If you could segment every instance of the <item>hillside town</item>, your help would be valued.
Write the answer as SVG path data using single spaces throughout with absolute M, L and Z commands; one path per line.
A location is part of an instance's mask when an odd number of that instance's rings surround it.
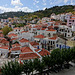
M 36 24 L 36 19 L 33 19 L 33 20 L 29 22 L 29 21 L 26 23 L 28 24 L 23 27 L 15 27 L 14 22 L 16 25 L 16 23 L 20 24 L 18 23 L 25 23 L 25 20 L 20 20 L 19 17 L 10 18 L 6 19 L 1 19 L 0 23 L 0 27 L 1 29 L 7 26 L 12 28 L 12 31 L 8 32 L 8 34 L 6 35 L 4 35 L 2 30 L 0 30 L 0 58 L 9 60 L 10 59 L 18 59 L 18 61 L 22 63 L 24 61 L 22 60 L 27 60 L 31 59 L 32 60 L 36 58 L 37 58 L 41 59 L 42 57 L 43 56 L 50 55 L 50 54 L 53 50 L 54 49 L 58 49 L 56 48 L 63 49 L 63 48 L 67 49 L 71 48 L 75 46 L 75 14 L 74 16 L 71 12 L 69 13 L 64 13 L 56 15 L 53 13 L 49 16 L 51 17 L 43 17 L 42 19 L 38 19 L 37 23 Z M 1 66 L 3 63 L 1 64 L 0 62 Z

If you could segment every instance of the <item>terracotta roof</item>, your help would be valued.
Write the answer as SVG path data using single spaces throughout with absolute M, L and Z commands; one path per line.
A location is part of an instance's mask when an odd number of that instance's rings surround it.
M 11 38 L 13 35 L 14 37 L 18 35 L 13 33 L 11 34 L 10 34 L 7 36 Z
M 11 41 L 19 39 L 17 38 L 12 38 Z
M 26 60 L 30 59 L 41 58 L 35 53 L 28 53 L 26 54 L 20 54 L 20 56 L 19 56 L 21 60 Z
M 45 36 L 43 35 L 36 35 L 38 36 L 34 36 L 34 38 L 45 38 Z
M 0 40 L 0 43 L 6 44 L 10 42 L 5 39 L 1 39 L 3 40 Z
M 54 26 L 49 26 L 48 29 L 52 29 L 53 27 Z
M 3 33 L 0 33 L 0 37 L 4 37 Z
M 9 49 L 9 47 L 7 46 L 4 46 L 0 47 L 0 49 Z
M 53 29 L 48 29 L 50 30 L 45 30 L 48 31 L 57 31 Z
M 21 48 L 20 47 L 16 47 L 11 49 L 12 51 L 21 50 Z
M 23 31 L 20 33 L 29 32 L 27 31 Z
M 22 38 L 23 39 L 19 40 L 21 43 L 25 42 L 29 42 L 29 40 Z
M 43 28 L 40 30 L 45 30 L 47 28 Z
M 32 46 L 39 45 L 39 43 L 35 42 L 30 42 L 30 43 Z
M 21 46 L 20 44 L 16 43 L 12 45 L 12 47 L 16 47 Z
M 21 50 L 22 53 L 29 52 L 34 52 L 28 47 L 22 47 Z
M 47 50 L 43 49 L 39 52 L 38 52 L 41 56 L 50 55 L 50 54 Z
M 56 37 L 52 37 L 48 39 L 56 40 L 58 38 Z
M 1 29 L 0 32 L 3 32 Z
M 71 20 L 75 20 L 75 18 L 71 18 Z
M 19 27 L 15 27 L 17 28 L 13 28 L 16 29 L 21 29 Z

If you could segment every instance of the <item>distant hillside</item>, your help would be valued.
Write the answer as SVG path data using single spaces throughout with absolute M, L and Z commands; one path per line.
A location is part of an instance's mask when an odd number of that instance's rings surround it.
M 18 12 L 7 12 L 0 14 L 0 20 L 2 18 L 6 19 L 5 18 L 11 17 L 12 18 L 16 16 L 17 17 L 23 16 L 29 14 L 21 11 Z
M 66 5 L 62 6 L 55 6 L 51 8 L 47 8 L 44 10 L 37 11 L 32 14 L 37 15 L 40 17 L 48 17 L 53 13 L 57 14 L 55 15 L 63 13 L 71 12 L 75 11 L 74 10 L 73 11 L 74 7 L 73 5 Z
M 74 10 L 74 6 L 72 5 L 65 5 L 63 6 L 56 6 L 49 8 L 44 9 L 46 10 L 40 10 L 32 13 L 18 12 L 8 12 L 1 14 L 0 15 L 0 19 L 3 18 L 14 17 L 14 16 L 18 17 L 22 16 L 27 17 L 25 18 L 34 17 L 35 16 L 39 18 L 46 17 L 51 17 L 49 16 L 53 13 L 58 14 L 70 12 L 74 12 L 73 8 Z M 27 14 L 28 14 L 28 15 L 27 16 Z M 25 15 L 26 16 L 24 16 L 24 15 Z

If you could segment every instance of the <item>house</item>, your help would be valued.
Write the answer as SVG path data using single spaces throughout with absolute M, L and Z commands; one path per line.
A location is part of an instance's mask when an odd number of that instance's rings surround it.
M 22 38 L 23 39 L 19 40 L 19 44 L 23 47 L 24 46 L 28 46 L 29 44 L 29 40 Z
M 0 56 L 2 56 L 4 58 L 8 57 L 9 49 L 9 47 L 7 46 L 0 46 Z
M 75 47 L 75 36 L 70 39 L 71 40 L 66 41 L 66 45 L 70 47 L 70 48 Z
M 69 16 L 67 20 L 67 26 L 71 26 L 72 27 L 72 31 L 75 31 L 75 15 L 71 15 L 73 16 Z
M 16 43 L 12 45 L 11 52 L 11 56 L 12 58 L 18 56 L 19 57 L 20 52 L 21 54 L 21 45 L 17 43 Z
M 60 25 L 58 31 L 59 34 L 63 34 L 64 37 L 72 37 L 72 29 L 69 27 L 65 25 Z
M 45 39 L 45 36 L 43 35 L 36 35 L 35 37 L 34 35 L 34 40 L 38 42 L 42 41 L 44 37 Z
M 21 50 L 21 54 L 19 56 L 20 60 L 27 60 L 32 59 L 39 58 L 39 55 L 35 52 L 29 47 L 22 47 Z

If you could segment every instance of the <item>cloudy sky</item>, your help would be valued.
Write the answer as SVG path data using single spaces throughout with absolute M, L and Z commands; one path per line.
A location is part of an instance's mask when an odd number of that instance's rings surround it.
M 31 12 L 39 10 L 44 10 L 45 8 L 49 8 L 53 6 L 60 5 L 58 6 L 63 5 L 75 5 L 75 0 L 0 0 L 0 13 L 12 11 L 18 11 Z

